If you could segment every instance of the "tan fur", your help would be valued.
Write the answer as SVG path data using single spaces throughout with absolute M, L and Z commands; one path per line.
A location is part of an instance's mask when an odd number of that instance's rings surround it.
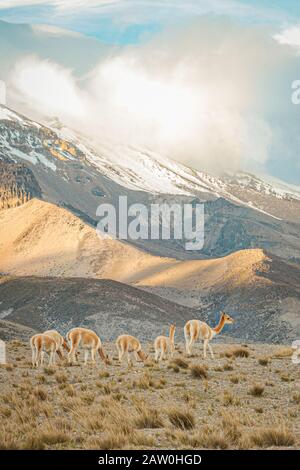
M 30 340 L 30 344 L 32 352 L 32 363 L 33 367 L 38 367 L 39 365 L 43 365 L 43 360 L 44 352 L 47 352 L 49 355 L 49 365 L 53 365 L 55 362 L 55 353 L 58 347 L 56 342 L 51 336 L 44 334 L 35 334 Z
M 126 353 L 128 365 L 131 365 L 130 353 L 133 353 L 136 359 L 136 360 L 140 359 L 144 362 L 147 358 L 146 353 L 142 350 L 141 345 L 138 339 L 132 336 L 128 335 L 120 335 L 116 341 L 116 345 L 118 352 L 119 357 L 119 361 L 121 364 L 123 357 Z
M 206 323 L 198 320 L 191 320 L 187 322 L 184 328 L 184 332 L 186 345 L 186 351 L 187 355 L 191 355 L 191 348 L 193 344 L 196 340 L 200 338 L 204 343 L 204 358 L 206 358 L 207 345 L 209 349 L 213 359 L 214 357 L 213 351 L 209 342 L 212 338 L 221 332 L 225 324 L 231 324 L 235 322 L 229 315 L 224 312 L 221 312 L 220 320 L 217 326 L 213 328 Z
M 43 333 L 44 334 L 50 336 L 55 340 L 57 345 L 57 349 L 56 351 L 58 355 L 61 360 L 63 359 L 63 349 L 67 350 L 69 353 L 69 348 L 66 341 L 65 340 L 56 330 L 48 330 Z
M 159 362 L 163 360 L 168 350 L 170 357 L 173 357 L 175 347 L 174 346 L 174 338 L 176 327 L 175 325 L 171 325 L 169 331 L 169 337 L 163 336 L 159 336 L 155 339 L 154 343 L 155 355 L 155 362 Z
M 102 344 L 100 339 L 94 331 L 88 329 L 82 328 L 73 328 L 67 333 L 66 337 L 70 345 L 70 350 L 68 356 L 69 363 L 75 363 L 77 359 L 77 352 L 79 345 L 84 349 L 85 355 L 84 363 L 86 366 L 90 350 L 92 363 L 95 363 L 95 356 L 97 351 L 102 360 L 108 365 L 108 358 L 103 349 Z

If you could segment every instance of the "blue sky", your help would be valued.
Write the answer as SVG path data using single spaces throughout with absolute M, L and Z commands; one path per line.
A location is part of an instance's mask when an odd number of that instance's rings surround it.
M 300 2 L 296 0 L 47 0 L 0 0 L 0 18 L 9 22 L 24 23 L 45 23 L 73 30 L 94 37 L 111 44 L 133 44 L 144 41 L 167 27 L 184 22 L 192 18 L 207 14 L 218 15 L 224 15 L 248 23 L 265 23 L 280 27 L 300 21 Z

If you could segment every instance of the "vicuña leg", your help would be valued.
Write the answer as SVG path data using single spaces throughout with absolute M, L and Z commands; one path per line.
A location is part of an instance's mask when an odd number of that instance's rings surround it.
M 94 348 L 92 348 L 91 353 L 91 360 L 94 365 L 96 363 L 95 359 L 96 349 Z
M 212 359 L 214 359 L 214 355 L 212 347 L 208 341 L 208 346 Z
M 89 351 L 86 349 L 84 352 L 84 364 L 87 365 L 88 358 L 89 354 Z
M 124 354 L 124 350 L 121 346 L 118 350 L 119 357 L 119 361 L 121 364 Z
M 205 339 L 203 345 L 203 355 L 205 359 L 207 355 L 207 349 L 208 341 L 209 340 Z
M 32 366 L 35 367 L 36 367 L 37 363 L 36 365 L 36 360 L 37 352 L 35 346 L 32 350 Z

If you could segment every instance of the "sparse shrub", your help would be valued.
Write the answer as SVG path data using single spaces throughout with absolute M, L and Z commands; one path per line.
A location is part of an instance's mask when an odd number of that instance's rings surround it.
M 253 396 L 259 397 L 263 395 L 265 388 L 263 385 L 259 384 L 254 384 L 250 389 L 249 393 Z
M 296 392 L 298 393 L 294 393 L 292 397 L 293 401 L 298 404 L 300 404 L 300 392 Z
M 38 400 L 45 401 L 47 398 L 47 394 L 46 390 L 40 387 L 36 387 L 33 393 L 34 393 L 34 395 Z
M 42 383 L 46 383 L 46 381 L 47 381 L 45 376 L 41 374 L 36 377 L 38 381 L 38 382 Z
M 4 418 L 9 418 L 11 415 L 11 409 L 9 407 L 5 406 L 0 406 L 0 416 Z
M 159 411 L 156 409 L 150 408 L 146 405 L 142 405 L 138 407 L 138 415 L 135 417 L 134 422 L 137 428 L 154 428 L 152 429 L 164 427 L 163 426 L 163 421 Z
M 110 377 L 110 373 L 108 371 L 104 370 L 105 371 L 101 371 L 99 374 L 99 378 L 106 378 Z
M 269 358 L 267 357 L 262 357 L 258 359 L 259 364 L 263 366 L 267 366 L 269 363 Z
M 74 385 L 69 384 L 65 384 L 67 385 L 64 388 L 64 392 L 67 396 L 72 397 L 74 397 L 76 394 L 76 392 L 73 386 Z
M 262 448 L 274 446 L 281 447 L 281 446 L 286 447 L 292 446 L 295 442 L 295 438 L 293 434 L 289 431 L 283 427 L 279 428 L 274 426 L 274 427 L 267 428 L 261 429 L 254 431 L 250 434 L 250 441 L 255 445 Z
M 250 355 L 249 351 L 245 348 L 241 347 L 237 347 L 232 350 L 232 355 L 235 357 L 239 357 L 248 358 Z
M 47 430 L 43 430 L 40 432 L 36 432 L 28 436 L 23 446 L 22 447 L 27 450 L 31 449 L 38 450 L 42 450 L 46 448 L 46 446 L 52 446 L 56 444 L 63 443 L 67 442 L 69 439 L 67 434 L 61 431 L 54 429 L 50 428 Z
M 179 373 L 180 371 L 180 367 L 174 363 L 172 362 L 168 364 L 168 369 L 172 369 L 175 373 Z
M 172 363 L 180 368 L 184 369 L 188 369 L 189 367 L 189 362 L 179 357 L 174 359 L 173 359 Z
M 237 376 L 231 376 L 230 378 L 230 382 L 234 384 L 238 384 L 239 382 L 239 377 Z
M 240 400 L 236 397 L 229 391 L 225 391 L 223 394 L 222 401 L 224 406 L 236 405 L 236 406 L 240 404 Z
M 170 421 L 175 427 L 183 430 L 192 429 L 195 427 L 195 420 L 194 416 L 190 412 L 190 411 L 180 408 L 174 407 L 167 412 L 168 417 Z
M 201 365 L 194 365 L 190 366 L 190 369 L 192 377 L 198 379 L 207 379 L 208 377 L 207 369 L 205 366 Z
M 281 373 L 281 377 L 280 375 L 282 381 L 285 382 L 289 382 L 291 380 L 289 375 L 285 373 L 283 373 L 282 375 Z
M 293 352 L 293 349 L 288 347 L 282 347 L 276 351 L 273 355 L 272 357 L 277 359 L 284 358 L 292 356 Z
M 123 433 L 110 430 L 105 433 L 103 437 L 99 438 L 95 438 L 93 437 L 87 440 L 85 447 L 86 449 L 105 450 L 111 450 L 122 449 L 127 443 L 131 436 L 127 436 Z
M 49 367 L 44 367 L 44 372 L 45 374 L 50 376 L 55 374 L 55 370 L 53 368 Z
M 234 367 L 228 362 L 223 366 L 223 370 L 226 371 L 230 371 L 234 370 Z
M 66 374 L 62 372 L 61 373 L 57 373 L 55 376 L 56 382 L 60 384 L 67 382 L 67 378 L 68 379 Z

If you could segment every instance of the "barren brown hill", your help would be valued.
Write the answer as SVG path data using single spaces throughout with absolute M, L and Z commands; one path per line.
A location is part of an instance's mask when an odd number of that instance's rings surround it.
M 251 249 L 249 250 L 242 250 L 222 258 L 206 260 L 201 260 L 181 261 L 168 266 L 156 273 L 152 273 L 144 277 L 135 284 L 140 286 L 167 287 L 190 291 L 195 290 L 202 292 L 212 290 L 217 291 L 226 287 L 231 290 L 258 282 L 268 283 L 266 279 L 257 276 L 257 272 L 269 271 L 266 263 L 271 260 L 262 249 Z
M 251 284 L 257 280 L 256 271 L 265 271 L 269 258 L 261 249 L 242 250 L 222 258 L 203 260 L 182 261 L 171 258 L 164 258 L 151 255 L 124 242 L 104 237 L 100 238 L 93 228 L 65 209 L 37 199 L 33 199 L 22 206 L 1 212 L 0 217 L 0 272 L 21 276 L 27 275 L 44 276 L 101 278 L 107 278 L 141 286 L 177 288 L 181 290 L 189 290 L 206 291 L 212 288 L 216 291 L 226 286 L 232 289 Z M 260 282 L 269 282 L 261 277 Z
M 300 272 L 299 265 L 282 260 L 259 249 L 242 250 L 222 258 L 206 260 L 179 260 L 154 256 L 121 241 L 98 237 L 96 230 L 68 211 L 52 204 L 37 200 L 32 200 L 21 206 L 3 211 L 0 215 L 0 272 L 15 276 L 37 276 L 32 282 L 31 305 L 24 310 L 22 319 L 15 317 L 16 305 L 12 316 L 5 318 L 36 328 L 35 324 L 31 322 L 32 308 L 36 315 L 34 299 L 41 284 L 41 278 L 49 276 L 57 278 L 54 284 L 56 289 L 63 285 L 68 288 L 68 278 L 79 278 L 76 289 L 82 287 L 82 295 L 86 298 L 89 279 L 108 279 L 134 285 L 141 290 L 146 290 L 184 306 L 194 308 L 190 313 L 196 318 L 207 320 L 213 325 L 217 320 L 220 310 L 225 309 L 237 319 L 237 324 L 230 331 L 231 336 L 259 341 L 284 342 L 297 338 L 300 333 Z M 127 295 L 126 291 L 119 286 L 111 293 L 122 308 L 114 321 L 119 321 L 120 312 L 128 322 L 127 304 L 122 304 Z M 57 304 L 57 320 L 61 320 L 69 293 L 66 291 Z M 5 311 L 12 306 L 12 297 L 21 281 L 16 280 L 6 300 Z M 145 316 L 142 307 L 135 319 L 135 328 L 139 331 Z M 106 319 L 112 321 L 115 312 L 105 307 Z M 47 308 L 42 317 L 47 322 L 50 316 Z M 181 311 L 182 324 L 188 317 Z M 102 287 L 94 287 L 101 297 Z M 23 305 L 23 292 L 18 301 Z M 165 324 L 172 320 L 170 314 Z M 45 300 L 40 298 L 41 304 L 45 304 Z M 76 321 L 84 320 L 80 315 Z M 45 298 L 51 297 L 51 290 Z M 95 304 L 100 301 L 96 295 Z M 151 332 L 157 319 L 151 325 Z M 64 277 L 67 284 L 61 282 Z M 51 307 L 53 300 L 47 303 Z
M 68 211 L 55 205 L 37 199 L 33 199 L 22 206 L 0 212 L 0 272 L 16 275 L 25 275 L 74 277 L 108 278 L 125 282 L 129 282 L 144 276 L 144 272 L 156 271 L 159 266 L 166 265 L 175 261 L 150 255 L 126 243 L 104 237 L 100 239 L 95 230 Z

